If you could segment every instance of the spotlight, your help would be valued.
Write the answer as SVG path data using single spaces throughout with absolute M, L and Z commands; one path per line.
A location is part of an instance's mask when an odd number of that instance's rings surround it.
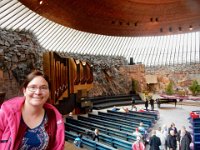
M 158 18 L 156 18 L 155 21 L 158 22 Z
M 42 2 L 44 1 L 40 0 L 39 3 L 41 5 L 44 3 Z
M 87 65 L 86 64 L 86 62 L 82 61 L 83 66 Z
M 191 24 L 189 27 L 189 30 L 193 30 L 193 28 Z
M 79 64 L 80 62 L 80 60 L 75 60 L 76 64 Z
M 135 22 L 134 25 L 137 26 L 138 24 L 138 22 Z

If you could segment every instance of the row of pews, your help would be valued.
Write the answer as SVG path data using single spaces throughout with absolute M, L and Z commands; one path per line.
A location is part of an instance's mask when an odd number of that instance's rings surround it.
M 189 118 L 192 125 L 192 128 L 191 126 L 193 133 L 192 131 L 193 138 L 194 150 L 199 150 L 200 148 L 200 111 L 194 111 L 190 114 L 191 116 L 190 118 Z M 193 115 L 194 113 L 195 117 L 192 117 L 192 113 Z
M 50 103 L 52 104 L 56 104 L 59 100 L 63 100 L 63 98 L 69 97 L 71 93 L 76 93 L 79 91 L 83 90 L 87 92 L 88 91 L 92 88 L 93 78 L 93 66 L 87 62 L 79 60 L 69 57 L 63 57 L 58 54 L 55 52 L 47 52 L 43 54 L 43 68 L 44 74 L 48 76 L 50 80 L 51 86 L 51 96 Z
M 132 94 L 128 95 L 123 95 L 107 96 L 92 97 L 87 99 L 90 100 L 93 104 L 93 109 L 94 109 L 98 110 L 107 108 L 115 106 L 125 106 L 130 105 L 132 104 L 132 100 L 130 99 L 134 98 L 135 100 L 135 104 L 144 104 L 144 102 L 138 94 Z
M 128 113 L 119 112 L 115 112 L 111 110 L 107 110 L 107 112 L 100 111 L 99 110 L 97 114 L 93 113 L 89 113 L 88 115 L 78 115 L 77 118 L 66 118 L 65 129 L 66 130 L 65 135 L 66 135 L 64 140 L 73 142 L 77 135 L 77 133 L 81 133 L 83 136 L 83 146 L 88 149 L 103 149 L 107 150 L 112 149 L 116 149 L 131 150 L 132 148 L 132 143 L 136 140 L 136 136 L 133 135 L 134 130 L 139 127 L 140 122 L 143 122 L 143 125 L 148 132 L 156 122 L 158 119 L 158 114 L 151 112 L 139 112 L 131 111 Z M 99 137 L 100 141 L 98 142 L 92 141 L 92 137 L 91 135 L 94 131 L 97 127 L 98 128 L 100 132 Z

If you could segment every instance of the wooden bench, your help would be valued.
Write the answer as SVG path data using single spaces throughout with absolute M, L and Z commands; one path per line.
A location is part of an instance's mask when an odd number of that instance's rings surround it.
M 105 143 L 110 145 L 115 148 L 121 148 L 125 150 L 130 150 L 132 145 L 132 143 L 130 142 L 128 142 L 124 140 L 117 138 L 101 133 L 99 135 L 100 142 L 101 141 Z M 78 132 L 82 133 L 84 135 L 82 132 L 80 132 L 83 128 L 81 127 L 77 127 L 79 126 L 73 125 L 76 127 L 71 131 Z M 70 126 L 72 125 L 68 124 L 66 124 Z M 87 139 L 89 139 L 88 137 Z
M 86 121 L 71 119 L 69 118 L 68 120 L 67 118 L 66 129 L 69 129 L 71 126 L 73 129 L 73 125 L 78 125 L 80 127 L 85 127 L 85 131 L 81 130 L 79 131 L 81 132 L 85 132 L 89 129 L 94 131 L 97 127 L 99 130 L 99 131 L 107 135 L 111 135 L 111 136 L 115 137 L 128 141 L 132 142 L 136 140 L 136 137 L 133 135 L 132 134 L 121 131 L 116 130 L 111 128 L 99 125 L 92 123 L 86 122 Z M 67 124 L 72 124 L 68 126 L 67 125 Z
M 133 119 L 135 119 L 139 121 L 150 125 L 151 127 L 153 125 L 153 121 L 151 119 L 147 119 L 145 118 L 132 116 L 132 115 L 127 113 L 121 112 L 116 112 L 109 110 L 106 111 L 109 113 L 122 115 L 120 116 L 127 116 Z
M 131 112 L 128 112 L 127 114 L 126 112 L 125 115 L 129 116 L 133 116 L 137 118 L 141 118 L 152 121 L 152 122 L 156 122 L 154 121 L 156 120 L 154 116 L 149 116 L 144 114 Z M 111 113 L 115 111 L 109 110 L 107 110 L 107 112 L 111 112 Z M 124 114 L 123 112 L 119 112 L 119 113 L 124 115 Z M 118 113 L 117 111 L 116 113 Z
M 139 121 L 131 119 L 127 117 L 122 116 L 115 114 L 110 114 L 112 115 L 109 114 L 108 116 L 108 113 L 102 112 L 98 112 L 98 116 L 101 116 L 106 117 L 112 119 L 114 119 L 120 121 L 124 123 L 131 124 L 138 127 L 140 123 Z M 142 125 L 146 128 L 147 128 L 151 127 L 147 124 Z
M 138 124 L 134 124 L 131 122 L 121 119 L 114 118 L 105 116 L 92 114 L 88 114 L 89 118 L 95 118 L 108 121 L 111 122 L 117 123 L 120 124 L 126 125 L 134 129 L 138 127 Z
M 142 114 L 146 116 L 153 116 L 155 120 L 158 120 L 159 119 L 158 114 L 152 112 L 146 111 L 142 112 L 134 111 L 129 110 L 129 113 L 138 114 Z
M 78 116 L 78 120 L 88 121 L 89 122 L 97 124 L 108 127 L 122 131 L 127 132 L 131 132 L 131 134 L 134 130 L 132 127 L 120 124 L 113 122 L 105 121 L 107 120 L 102 120 L 94 118 L 89 118 L 81 116 Z
M 83 137 L 82 139 L 82 143 L 84 147 L 88 147 L 93 149 L 102 150 L 116 150 L 115 148 L 108 146 L 98 142 L 93 141 L 89 139 Z M 73 142 L 74 140 L 77 136 L 77 134 L 67 131 L 65 131 L 65 140 L 71 140 Z

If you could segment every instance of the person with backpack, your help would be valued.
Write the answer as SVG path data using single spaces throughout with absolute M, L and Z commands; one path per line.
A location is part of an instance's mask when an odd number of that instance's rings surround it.
M 80 147 L 78 148 L 82 147 L 82 134 L 79 133 L 77 137 L 75 138 L 74 142 L 75 146 Z

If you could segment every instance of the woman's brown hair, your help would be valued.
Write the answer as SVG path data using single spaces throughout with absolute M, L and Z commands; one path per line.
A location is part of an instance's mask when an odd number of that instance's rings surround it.
M 48 76 L 45 75 L 41 72 L 37 70 L 34 70 L 34 71 L 27 75 L 22 85 L 22 87 L 26 89 L 28 84 L 30 83 L 28 82 L 30 82 L 36 77 L 41 76 L 42 77 L 47 81 L 49 89 L 50 89 L 50 84 Z

